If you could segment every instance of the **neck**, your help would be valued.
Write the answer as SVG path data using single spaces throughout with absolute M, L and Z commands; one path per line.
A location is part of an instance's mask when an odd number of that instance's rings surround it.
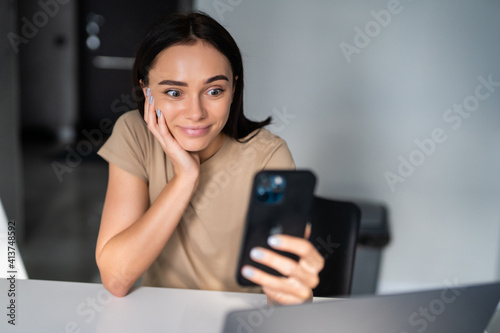
M 219 151 L 219 150 L 222 146 L 224 142 L 225 136 L 223 133 L 220 133 L 208 147 L 198 153 L 199 155 L 200 160 L 200 164 L 203 163 L 209 159 Z

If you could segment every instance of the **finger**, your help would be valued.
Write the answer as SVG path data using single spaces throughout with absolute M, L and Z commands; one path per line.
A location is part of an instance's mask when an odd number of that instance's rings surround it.
M 305 239 L 309 239 L 309 238 L 311 234 L 311 232 L 312 226 L 310 222 L 309 221 L 306 225 L 304 237 Z
M 250 252 L 250 256 L 254 261 L 274 269 L 281 274 L 285 276 L 290 276 L 296 269 L 298 265 L 297 261 L 294 260 L 270 250 L 260 247 L 254 247 Z
M 159 141 L 162 145 L 162 147 L 164 143 L 162 138 L 159 133 L 158 126 L 157 117 L 155 107 L 154 99 L 152 95 L 153 94 L 151 94 L 146 102 L 147 107 L 146 105 L 145 111 L 147 108 L 147 114 L 146 121 L 148 125 L 148 128 Z
M 278 303 L 283 305 L 287 305 L 300 304 L 305 302 L 306 301 L 312 301 L 312 292 L 308 298 L 304 299 L 294 295 L 288 294 L 278 291 L 275 290 L 268 287 L 263 287 L 263 292 L 270 298 L 273 303 Z
M 159 133 L 160 133 L 162 137 L 172 136 L 171 135 L 171 134 L 166 123 L 166 121 L 160 109 L 156 109 L 156 114 L 158 126 Z
M 277 292 L 290 295 L 297 298 L 304 300 L 308 299 L 312 293 L 311 288 L 308 287 L 295 278 L 278 277 L 265 272 L 252 266 L 246 265 L 242 269 L 242 273 L 244 277 L 253 282 L 260 285 L 264 288 L 269 288 Z
M 157 120 L 156 116 L 154 99 L 152 95 L 150 95 L 146 102 L 147 104 L 148 115 L 147 116 L 147 121 L 148 125 L 151 125 L 151 128 L 155 130 L 157 129 Z
M 153 102 L 152 98 L 153 100 L 152 94 L 147 95 L 146 93 L 145 97 L 144 106 L 144 118 L 145 122 L 149 124 L 151 119 L 150 114 L 152 113 L 150 112 Z
M 306 269 L 300 261 L 298 262 L 275 252 L 261 247 L 256 247 L 250 251 L 250 257 L 255 261 L 273 269 L 285 276 L 297 278 L 302 283 L 310 288 L 315 288 L 319 283 L 319 278 L 317 272 L 312 272 Z
M 149 115 L 150 105 L 151 91 L 149 87 L 146 87 L 142 89 L 145 97 L 144 104 L 144 119 L 146 123 L 149 121 Z
M 165 144 L 164 149 L 165 150 L 167 151 L 172 145 L 178 145 L 169 128 L 165 118 L 162 111 L 160 109 L 156 109 L 158 129 L 159 133 Z
M 272 248 L 294 254 L 300 257 L 299 263 L 305 270 L 313 274 L 317 274 L 324 268 L 324 259 L 311 242 L 302 238 L 286 235 L 274 235 L 268 238 L 268 243 Z

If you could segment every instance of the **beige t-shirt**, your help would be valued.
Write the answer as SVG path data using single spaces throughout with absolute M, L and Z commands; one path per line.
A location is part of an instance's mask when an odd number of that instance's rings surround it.
M 295 165 L 285 141 L 262 128 L 255 137 L 245 143 L 240 143 L 227 136 L 219 151 L 201 165 L 199 184 L 181 220 L 171 237 L 158 257 L 143 276 L 142 284 L 148 286 L 228 291 L 261 292 L 261 287 L 242 287 L 237 284 L 235 274 L 252 181 L 256 172 L 265 169 L 293 169 Z M 167 182 L 174 176 L 173 167 L 158 141 L 148 129 L 146 124 L 138 111 L 132 111 L 124 114 L 117 120 L 111 136 L 98 152 L 101 157 L 148 183 L 150 204 L 154 202 Z

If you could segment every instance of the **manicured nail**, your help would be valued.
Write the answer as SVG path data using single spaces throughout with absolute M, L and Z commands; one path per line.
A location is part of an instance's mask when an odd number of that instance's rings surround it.
M 148 97 L 150 94 L 150 88 L 148 87 L 146 91 Z
M 276 247 L 281 245 L 281 242 L 279 238 L 273 235 L 274 236 L 270 236 L 267 241 L 270 246 Z
M 256 248 L 253 248 L 250 252 L 250 257 L 253 259 L 259 260 L 263 258 L 264 256 L 264 252 Z
M 153 96 L 151 95 L 149 99 L 149 104 L 152 104 L 153 100 Z
M 161 112 L 160 109 L 157 109 L 157 117 L 160 117 L 161 116 Z
M 243 276 L 247 278 L 251 278 L 253 277 L 255 273 L 254 270 L 248 267 L 244 267 L 246 268 L 243 268 L 242 272 Z

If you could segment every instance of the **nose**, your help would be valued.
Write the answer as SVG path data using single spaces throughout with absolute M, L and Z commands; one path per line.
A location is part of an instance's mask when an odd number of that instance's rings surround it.
M 199 96 L 193 96 L 191 100 L 185 113 L 185 117 L 188 119 L 196 122 L 197 121 L 203 120 L 206 116 L 206 110 L 205 110 L 202 102 L 202 98 Z

